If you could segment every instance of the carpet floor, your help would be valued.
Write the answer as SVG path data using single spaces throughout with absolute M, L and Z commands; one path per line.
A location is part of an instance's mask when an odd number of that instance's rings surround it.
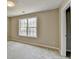
M 70 59 L 66 57 L 62 57 L 55 51 L 50 50 L 38 47 L 29 45 L 28 44 L 24 44 L 11 41 L 8 41 L 7 48 L 8 52 L 7 50 L 7 59 Z

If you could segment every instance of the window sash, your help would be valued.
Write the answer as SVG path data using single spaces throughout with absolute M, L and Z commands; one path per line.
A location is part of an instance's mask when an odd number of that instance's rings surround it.
M 28 27 L 28 37 L 37 37 L 37 31 L 36 27 Z
M 26 28 L 19 28 L 19 35 L 22 36 L 27 36 L 27 33 Z
M 35 17 L 31 18 L 28 18 L 28 27 L 37 27 L 37 18 Z

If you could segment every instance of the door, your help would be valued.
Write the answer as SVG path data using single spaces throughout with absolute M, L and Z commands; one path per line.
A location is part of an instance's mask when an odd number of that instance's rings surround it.
M 71 8 L 69 7 L 66 11 L 66 56 L 70 57 L 71 55 Z

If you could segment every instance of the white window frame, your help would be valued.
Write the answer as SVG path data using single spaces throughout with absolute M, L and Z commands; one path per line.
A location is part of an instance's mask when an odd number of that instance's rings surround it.
M 18 29 L 18 35 L 23 37 L 33 37 L 33 38 L 37 38 L 37 17 L 23 18 L 23 19 L 19 19 L 19 29 Z M 20 21 L 25 19 L 27 21 L 27 27 L 25 27 L 27 30 L 26 30 L 26 35 L 21 35 L 20 33 L 22 32 L 20 31 L 21 30 L 21 28 L 23 28 L 23 27 L 20 27 L 21 24 L 20 23 Z M 30 20 L 30 18 L 36 18 L 36 24 L 35 25 L 36 25 L 36 27 L 29 27 L 29 24 L 28 24 L 29 22 L 28 20 Z M 28 34 L 29 33 L 29 29 L 35 29 L 34 31 L 33 30 L 30 30 L 31 33 L 30 35 Z M 35 33 L 34 31 L 36 31 Z M 34 32 L 34 33 L 33 33 Z M 34 34 L 35 34 L 35 35 Z M 34 36 L 33 36 L 34 35 Z

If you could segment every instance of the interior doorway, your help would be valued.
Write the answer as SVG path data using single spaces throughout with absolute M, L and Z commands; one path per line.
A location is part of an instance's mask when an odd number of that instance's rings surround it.
M 67 57 L 71 57 L 71 8 L 70 7 L 66 9 L 66 55 Z

